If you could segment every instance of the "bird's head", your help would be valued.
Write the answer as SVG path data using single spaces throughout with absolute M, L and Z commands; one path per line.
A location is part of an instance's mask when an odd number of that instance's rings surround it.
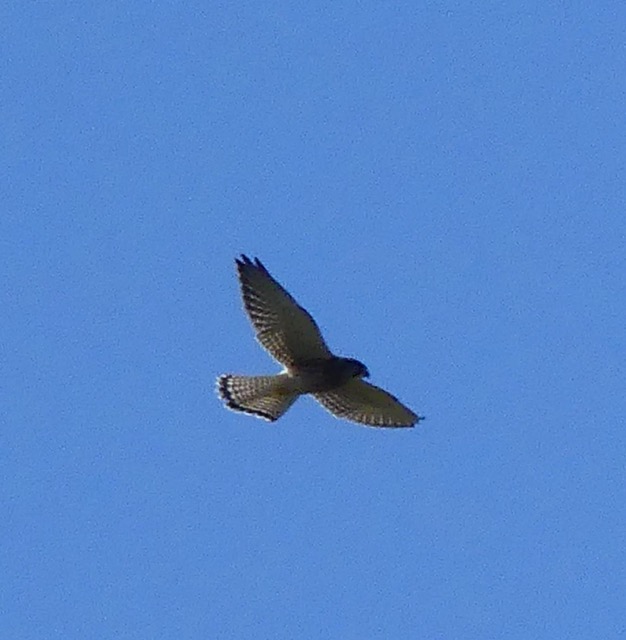
M 344 359 L 349 366 L 352 377 L 362 378 L 366 378 L 370 375 L 368 370 L 366 366 L 361 362 L 355 359 L 349 358 Z

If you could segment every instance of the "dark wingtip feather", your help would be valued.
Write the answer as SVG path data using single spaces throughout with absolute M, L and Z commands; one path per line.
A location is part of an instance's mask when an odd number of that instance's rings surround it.
M 252 259 L 242 253 L 240 257 L 235 259 L 237 265 L 240 272 L 243 268 L 250 267 L 256 269 L 264 273 L 269 275 L 268 270 L 258 258 Z
M 244 254 L 241 254 L 240 257 L 235 259 L 236 262 L 238 266 L 248 265 L 252 265 L 253 263 L 250 259 L 249 257 Z

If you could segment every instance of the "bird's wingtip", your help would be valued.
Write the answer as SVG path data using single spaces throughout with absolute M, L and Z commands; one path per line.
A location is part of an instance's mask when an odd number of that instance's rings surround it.
M 268 273 L 266 268 L 259 258 L 251 258 L 245 254 L 240 254 L 239 258 L 235 258 L 235 261 L 238 267 L 238 268 L 247 267 L 252 267 L 258 269 L 263 272 Z

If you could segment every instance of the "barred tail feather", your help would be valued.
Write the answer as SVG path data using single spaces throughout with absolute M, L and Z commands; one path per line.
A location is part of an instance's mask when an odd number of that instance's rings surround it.
M 275 421 L 286 412 L 299 396 L 298 392 L 290 388 L 284 375 L 264 376 L 246 376 L 226 374 L 219 377 L 217 381 L 217 392 L 227 407 L 233 410 L 248 413 L 270 421 Z

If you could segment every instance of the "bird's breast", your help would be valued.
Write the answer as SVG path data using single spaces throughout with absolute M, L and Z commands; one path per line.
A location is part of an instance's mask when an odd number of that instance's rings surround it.
M 330 358 L 328 359 L 318 359 L 306 361 L 298 363 L 292 367 L 290 372 L 297 383 L 301 393 L 315 393 L 333 390 L 346 382 L 352 377 L 352 373 L 345 365 L 340 358 Z

